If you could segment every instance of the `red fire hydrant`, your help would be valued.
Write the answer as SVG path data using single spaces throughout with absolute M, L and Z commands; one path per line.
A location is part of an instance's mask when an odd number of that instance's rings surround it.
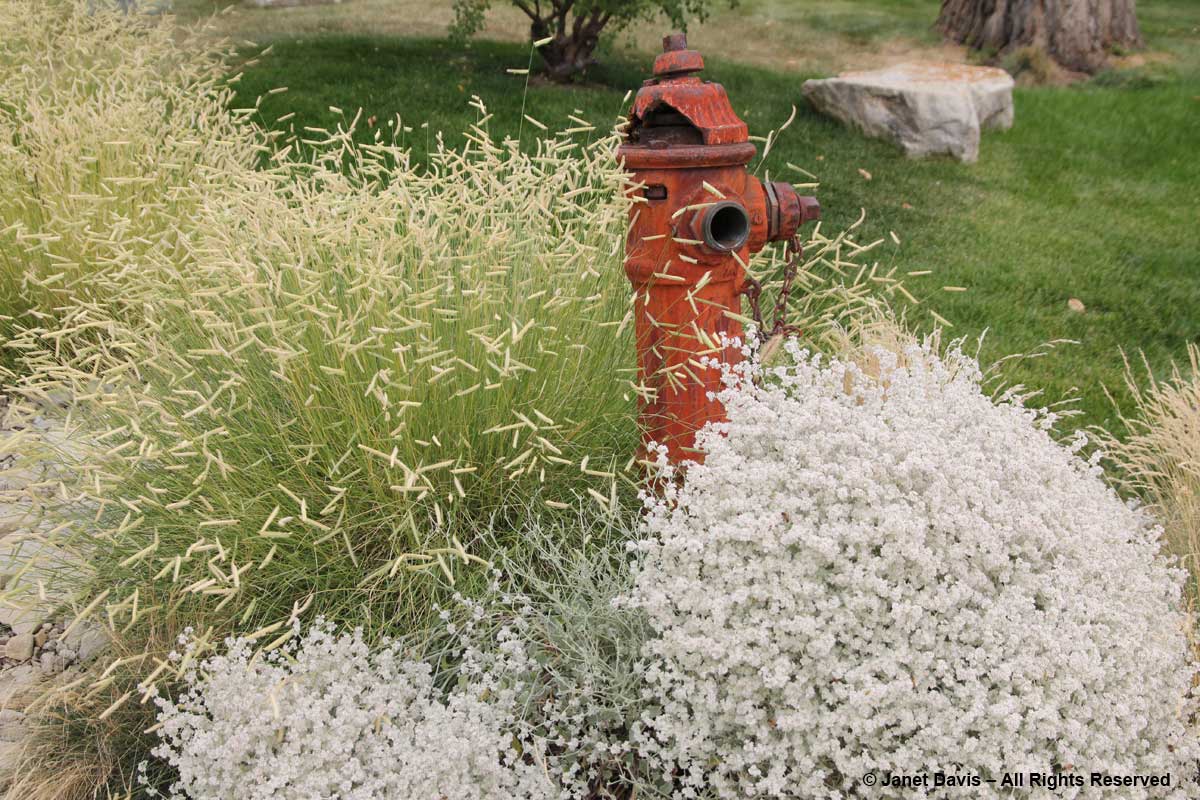
M 634 289 L 639 375 L 643 388 L 641 416 L 644 440 L 666 446 L 671 463 L 704 458 L 694 447 L 695 433 L 707 422 L 724 419 L 723 407 L 710 395 L 722 389 L 720 370 L 699 364 L 705 355 L 731 365 L 742 358 L 738 348 L 721 345 L 722 338 L 742 338 L 743 326 L 726 312 L 740 315 L 740 296 L 746 285 L 748 259 L 769 241 L 791 241 L 804 221 L 820 218 L 816 198 L 799 196 L 792 184 L 774 182 L 764 184 L 745 169 L 757 150 L 749 141 L 747 125 L 734 112 L 723 87 L 694 76 L 704 67 L 701 53 L 688 49 L 683 33 L 664 37 L 664 52 L 655 59 L 654 75 L 637 93 L 618 157 L 632 174 L 630 220 L 625 267 Z

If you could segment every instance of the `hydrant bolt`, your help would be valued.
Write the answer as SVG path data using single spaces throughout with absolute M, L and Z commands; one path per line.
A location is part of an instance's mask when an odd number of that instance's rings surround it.
M 695 75 L 704 68 L 701 54 L 688 48 L 684 34 L 664 36 L 664 52 L 656 58 L 653 73 L 636 95 L 618 157 L 632 176 L 629 192 L 633 197 L 624 267 L 636 293 L 635 315 L 640 381 L 648 391 L 640 409 L 644 440 L 666 446 L 670 462 L 704 459 L 694 448 L 695 433 L 706 423 L 724 419 L 724 410 L 714 396 L 722 387 L 720 370 L 698 367 L 705 356 L 731 365 L 741 359 L 740 349 L 728 345 L 715 351 L 711 343 L 742 338 L 740 295 L 748 282 L 744 265 L 770 241 L 791 241 L 803 223 L 820 218 L 816 198 L 802 197 L 791 184 L 779 182 L 762 183 L 745 169 L 756 152 L 745 123 L 735 114 L 723 87 Z

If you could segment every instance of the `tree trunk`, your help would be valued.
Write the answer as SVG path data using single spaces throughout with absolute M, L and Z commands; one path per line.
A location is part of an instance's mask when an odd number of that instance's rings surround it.
M 576 15 L 573 20 L 568 18 L 569 4 L 565 4 L 560 13 L 547 19 L 534 19 L 531 28 L 532 40 L 538 41 L 553 35 L 553 40 L 537 49 L 544 63 L 548 77 L 555 82 L 566 82 L 582 74 L 594 61 L 594 53 L 599 43 L 601 32 L 612 16 L 598 11 Z
M 1031 46 L 1042 50 L 1061 66 L 1074 71 L 1092 73 L 1103 67 L 1111 50 L 1116 46 L 1129 48 L 1142 46 L 1142 42 L 1135 11 L 1136 0 L 943 0 L 937 27 L 950 38 L 971 48 L 1003 54 L 1019 48 Z

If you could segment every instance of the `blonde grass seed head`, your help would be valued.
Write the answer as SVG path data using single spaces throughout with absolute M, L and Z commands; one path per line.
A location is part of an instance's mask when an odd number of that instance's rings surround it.
M 1178 557 L 1190 575 L 1189 598 L 1193 606 L 1200 596 L 1200 435 L 1200 347 L 1188 345 L 1188 363 L 1175 365 L 1164 379 L 1156 379 L 1144 358 L 1139 371 L 1126 360 L 1125 379 L 1134 407 L 1132 413 L 1120 414 L 1118 419 L 1127 432 L 1121 438 L 1108 431 L 1099 432 L 1106 452 L 1115 464 L 1122 486 L 1144 499 L 1163 522 L 1165 540 L 1169 551 Z
M 230 107 L 233 93 L 226 71 L 227 47 L 199 30 L 180 30 L 170 17 L 122 14 L 114 6 L 87 0 L 11 1 L 0 8 L 0 220 L 0 315 L 28 322 L 80 297 L 119 302 L 121 274 L 143 252 L 172 251 L 199 200 L 222 183 L 224 173 L 252 167 L 271 138 Z

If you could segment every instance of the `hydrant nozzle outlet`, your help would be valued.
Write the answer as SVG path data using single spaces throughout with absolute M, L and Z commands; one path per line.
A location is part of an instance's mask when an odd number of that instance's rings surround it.
M 733 252 L 741 249 L 749 238 L 751 227 L 750 215 L 740 203 L 732 201 L 722 201 L 704 209 L 697 215 L 700 222 L 701 241 L 715 252 Z
M 742 338 L 740 296 L 747 283 L 745 264 L 770 241 L 792 242 L 803 224 L 821 217 L 816 198 L 801 196 L 790 183 L 760 181 L 745 169 L 756 152 L 744 121 L 734 112 L 724 88 L 695 75 L 705 67 L 701 54 L 688 48 L 685 35 L 678 33 L 663 37 L 664 52 L 655 59 L 653 74 L 636 95 L 618 157 L 630 173 L 631 221 L 626 243 L 625 269 L 636 293 L 635 313 L 640 380 L 644 389 L 641 413 L 644 441 L 665 446 L 672 462 L 704 459 L 694 448 L 695 434 L 705 423 L 724 419 L 724 409 L 714 395 L 722 389 L 720 369 L 699 366 L 706 357 L 730 365 L 742 359 L 738 346 L 713 344 Z

